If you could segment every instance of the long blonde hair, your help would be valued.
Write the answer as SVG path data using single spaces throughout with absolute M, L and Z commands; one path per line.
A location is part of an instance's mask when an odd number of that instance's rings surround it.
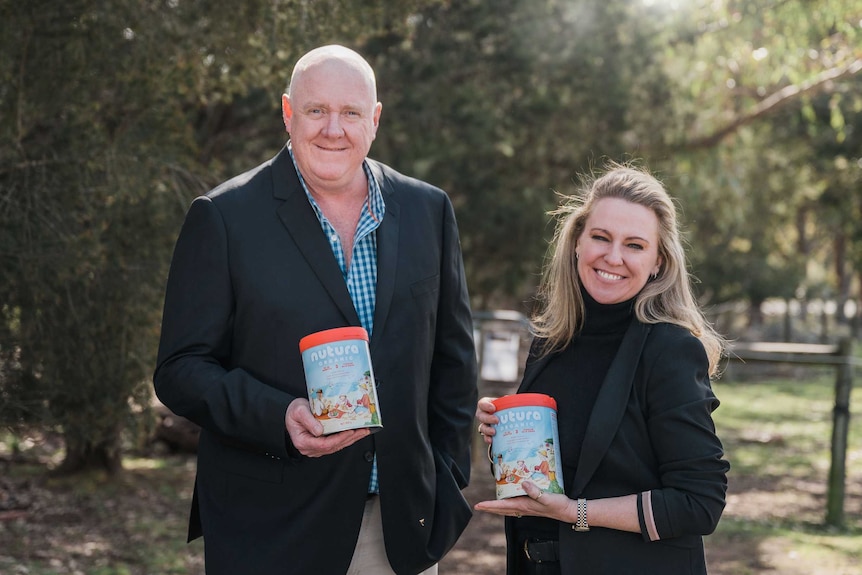
M 725 347 L 725 341 L 706 320 L 694 297 L 685 254 L 679 232 L 675 204 L 661 183 L 647 171 L 633 166 L 609 162 L 604 174 L 599 177 L 593 175 L 583 177 L 582 191 L 550 214 L 558 219 L 550 260 L 545 268 L 538 296 L 540 309 L 532 319 L 532 327 L 536 336 L 543 339 L 542 356 L 563 349 L 583 327 L 585 311 L 576 261 L 576 244 L 597 202 L 606 198 L 617 198 L 651 209 L 658 219 L 659 241 L 658 252 L 662 263 L 657 276 L 646 284 L 635 299 L 635 314 L 640 321 L 647 324 L 671 323 L 685 328 L 702 342 L 709 360 L 709 372 L 712 377 L 718 373 L 718 364 Z

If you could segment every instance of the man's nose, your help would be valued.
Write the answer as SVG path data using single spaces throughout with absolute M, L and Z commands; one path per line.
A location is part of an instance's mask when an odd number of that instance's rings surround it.
M 331 113 L 327 115 L 325 128 L 324 129 L 325 135 L 329 137 L 338 137 L 343 134 L 343 130 L 341 123 L 340 115 L 336 113 Z

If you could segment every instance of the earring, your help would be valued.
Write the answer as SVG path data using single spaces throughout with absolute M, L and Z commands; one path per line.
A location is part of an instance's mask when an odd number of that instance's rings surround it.
M 577 261 L 579 258 L 579 253 L 576 251 L 575 256 Z
M 657 279 L 657 272 L 652 274 L 651 275 L 651 280 L 653 280 L 653 281 Z

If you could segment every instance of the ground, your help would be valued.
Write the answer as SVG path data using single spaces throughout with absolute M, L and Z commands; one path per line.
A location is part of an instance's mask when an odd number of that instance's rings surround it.
M 128 458 L 122 478 L 109 481 L 102 477 L 67 479 L 45 477 L 43 462 L 23 462 L 0 456 L 0 573 L 11 575 L 157 575 L 174 574 L 203 575 L 201 545 L 184 543 L 185 525 L 194 469 L 193 455 L 168 455 L 162 458 Z M 749 522 L 755 526 L 764 522 L 801 519 L 800 536 L 813 541 L 825 533 L 815 525 L 824 510 L 824 486 L 818 482 L 794 481 L 790 483 L 768 479 L 742 478 L 731 482 L 725 520 Z M 767 574 L 772 575 L 848 575 L 859 572 L 843 563 L 815 565 L 787 539 L 764 536 L 753 527 L 751 532 L 716 535 L 707 539 L 707 553 L 711 575 Z M 504 572 L 504 538 L 501 517 L 477 512 L 455 549 L 441 562 L 440 574 L 499 575 Z M 471 503 L 493 497 L 493 483 L 477 465 L 473 483 L 464 493 Z M 848 487 L 848 514 L 858 517 L 862 511 L 862 488 L 853 482 Z M 845 536 L 844 542 L 860 537 L 858 530 Z
M 826 502 L 825 486 L 822 482 L 789 478 L 735 477 L 731 473 L 726 507 L 723 520 L 752 525 L 751 531 L 740 534 L 737 528 L 727 534 L 719 532 L 705 539 L 707 561 L 710 575 L 857 575 L 862 574 L 862 564 L 829 555 L 823 556 L 813 555 L 796 544 L 793 538 L 764 536 L 757 527 L 761 525 L 787 525 L 789 530 L 798 530 L 799 539 L 808 539 L 813 546 L 840 547 L 843 541 L 855 539 L 857 547 L 860 535 L 857 527 L 839 535 L 821 525 Z M 505 541 L 502 517 L 478 512 L 454 549 L 441 564 L 440 574 L 500 575 L 505 572 Z M 848 517 L 857 518 L 862 514 L 862 486 L 851 480 L 847 485 L 845 512 Z M 494 497 L 492 481 L 478 477 L 464 493 L 471 503 Z
M 170 455 L 164 467 L 155 459 L 128 459 L 122 480 L 108 482 L 101 478 L 92 478 L 87 482 L 47 478 L 35 462 L 23 463 L 0 459 L 0 573 L 11 575 L 61 573 L 85 574 L 120 573 L 151 575 L 170 573 L 197 575 L 203 574 L 200 545 L 185 545 L 183 537 L 194 468 L 193 455 Z M 725 518 L 744 519 L 753 523 L 801 514 L 815 520 L 824 507 L 823 485 L 798 481 L 789 488 L 772 482 L 744 479 L 731 484 Z M 816 573 L 852 573 L 843 567 L 826 571 L 812 571 L 782 543 L 737 535 L 721 539 L 707 538 L 707 554 L 712 575 Z M 499 575 L 505 571 L 503 518 L 478 512 L 454 549 L 441 563 L 439 572 L 478 575 Z M 493 482 L 477 473 L 465 494 L 471 503 L 493 497 Z M 849 512 L 858 514 L 862 498 L 856 485 L 851 487 Z M 164 559 L 153 556 L 161 548 Z M 36 564 L 51 566 L 35 569 Z

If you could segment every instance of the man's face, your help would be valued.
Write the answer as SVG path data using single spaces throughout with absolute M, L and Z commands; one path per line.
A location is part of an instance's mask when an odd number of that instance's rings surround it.
M 301 174 L 314 193 L 336 193 L 347 190 L 360 179 L 365 182 L 361 166 L 376 135 L 382 106 L 376 101 L 371 79 L 358 68 L 350 63 L 331 58 L 313 65 L 294 78 L 289 95 L 283 96 L 283 111 L 285 126 L 290 135 L 293 152 Z

